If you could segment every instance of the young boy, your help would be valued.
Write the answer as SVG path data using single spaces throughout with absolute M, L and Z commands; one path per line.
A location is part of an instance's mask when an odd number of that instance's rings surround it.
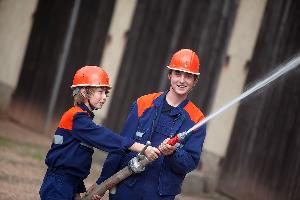
M 63 200 L 80 199 L 80 193 L 86 191 L 83 180 L 89 175 L 92 161 L 93 147 L 107 152 L 121 153 L 120 152 L 126 153 L 128 149 L 132 151 L 140 152 L 145 145 L 138 143 L 129 138 L 122 137 L 114 133 L 105 127 L 96 125 L 92 120 L 94 116 L 92 110 L 101 109 L 106 100 L 110 88 L 108 74 L 102 68 L 95 66 L 85 66 L 78 70 L 74 77 L 72 86 L 74 99 L 74 106 L 64 113 L 56 130 L 51 148 L 47 154 L 45 162 L 48 167 L 40 191 L 40 196 L 42 200 L 55 199 Z M 146 149 L 145 155 L 151 160 L 155 160 L 159 156 L 160 151 L 152 146 Z
M 133 175 L 118 184 L 116 188 L 110 191 L 110 200 L 173 200 L 176 195 L 180 193 L 182 181 L 187 173 L 193 170 L 197 167 L 200 157 L 202 147 L 206 133 L 206 128 L 203 126 L 184 141 L 177 147 L 166 144 L 173 135 L 186 131 L 205 117 L 202 113 L 187 97 L 190 92 L 197 82 L 199 73 L 199 60 L 197 55 L 192 50 L 186 49 L 182 49 L 174 54 L 168 67 L 169 69 L 168 79 L 170 80 L 170 88 L 167 92 L 150 94 L 140 97 L 133 105 L 121 135 L 139 142 L 144 143 L 150 139 L 152 146 L 159 146 L 159 149 L 163 155 L 147 166 L 142 173 Z M 126 153 L 122 155 L 113 152 L 108 155 L 102 170 L 101 176 L 97 182 L 99 184 L 127 165 L 129 160 L 136 154 L 132 153 Z

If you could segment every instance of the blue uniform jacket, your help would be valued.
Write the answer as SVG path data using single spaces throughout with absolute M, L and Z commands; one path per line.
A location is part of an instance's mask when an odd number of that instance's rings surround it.
M 96 125 L 92 120 L 94 116 L 92 112 L 83 104 L 82 105 L 73 107 L 64 113 L 59 123 L 57 130 L 56 130 L 51 148 L 47 154 L 45 162 L 49 169 L 53 170 L 53 169 L 62 171 L 67 174 L 83 179 L 89 175 L 92 161 L 92 156 L 94 152 L 93 147 L 108 152 L 124 152 L 135 142 L 131 139 L 122 137 L 116 134 L 104 127 Z
M 133 105 L 130 113 L 123 129 L 121 135 L 141 143 L 145 144 L 147 140 L 151 140 L 153 146 L 157 146 L 166 138 L 171 137 L 177 133 L 186 131 L 196 123 L 202 120 L 204 116 L 200 110 L 188 99 L 184 100 L 181 104 L 172 110 L 170 114 L 175 116 L 172 124 L 169 122 L 164 123 L 162 118 L 158 121 L 161 113 L 162 105 L 166 95 L 166 91 L 165 93 L 156 93 L 143 96 L 139 98 Z M 133 186 L 138 180 L 138 184 L 143 184 L 143 182 L 148 182 L 146 185 L 151 188 L 157 188 L 159 195 L 175 195 L 180 194 L 182 182 L 186 174 L 197 167 L 206 133 L 206 127 L 203 126 L 197 130 L 179 146 L 173 154 L 168 156 L 162 156 L 146 167 L 146 170 L 140 174 L 135 174 L 121 182 L 120 184 L 127 184 Z M 102 169 L 101 177 L 96 181 L 99 184 L 127 165 L 129 160 L 137 154 L 132 152 L 125 155 L 117 153 L 110 153 L 107 158 Z M 151 178 L 151 176 L 155 176 L 156 173 L 159 176 Z M 154 136 L 154 134 L 158 134 L 160 136 Z M 147 173 L 147 171 L 151 171 L 151 173 Z

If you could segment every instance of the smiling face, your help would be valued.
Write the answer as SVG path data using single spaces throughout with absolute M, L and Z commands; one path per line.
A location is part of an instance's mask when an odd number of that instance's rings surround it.
M 197 79 L 194 74 L 189 73 L 175 70 L 171 70 L 168 76 L 171 85 L 170 92 L 174 92 L 177 95 L 186 97 L 190 91 L 195 85 L 197 83 Z
M 98 88 L 93 88 L 92 91 L 88 92 L 88 98 L 85 103 L 88 107 L 92 107 L 92 109 L 101 109 L 104 104 L 105 103 L 108 96 L 109 90 L 109 88 L 107 87 L 96 87 Z

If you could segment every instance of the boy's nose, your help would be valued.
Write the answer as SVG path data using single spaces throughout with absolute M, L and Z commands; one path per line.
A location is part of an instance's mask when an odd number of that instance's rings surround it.
M 104 101 L 107 97 L 107 94 L 103 93 L 102 95 L 102 99 L 104 99 Z
M 181 74 L 180 79 L 181 82 L 184 82 L 185 80 L 185 75 L 183 74 Z

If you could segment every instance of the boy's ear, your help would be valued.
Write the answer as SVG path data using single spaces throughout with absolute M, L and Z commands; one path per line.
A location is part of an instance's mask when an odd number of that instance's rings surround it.
M 197 86 L 196 85 L 198 81 L 198 79 L 195 79 L 193 86 Z
M 86 98 L 87 96 L 87 92 L 85 88 L 81 88 L 80 91 L 81 95 Z

